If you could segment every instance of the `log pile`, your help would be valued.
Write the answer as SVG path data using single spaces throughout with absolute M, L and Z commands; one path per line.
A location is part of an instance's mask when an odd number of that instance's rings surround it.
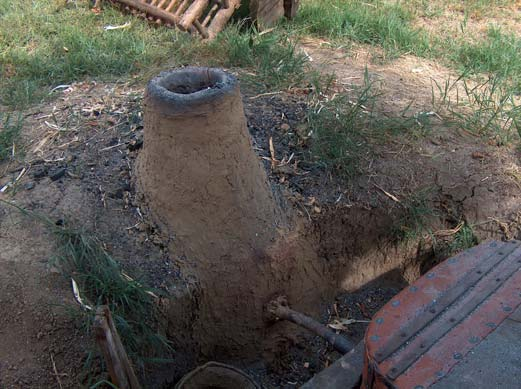
M 159 23 L 163 23 L 177 27 L 184 31 L 188 31 L 192 33 L 196 33 L 206 39 L 212 39 L 224 28 L 226 24 L 240 4 L 240 0 L 113 0 L 117 3 L 119 3 L 132 12 L 137 12 Z
M 136 13 L 158 23 L 177 27 L 184 31 L 200 35 L 203 39 L 213 39 L 225 26 L 235 11 L 241 5 L 241 0 L 111 0 L 119 4 L 132 13 Z M 280 18 L 285 16 L 290 19 L 294 17 L 298 8 L 299 0 L 250 0 L 249 5 L 251 17 L 260 29 L 269 27 L 277 22 Z

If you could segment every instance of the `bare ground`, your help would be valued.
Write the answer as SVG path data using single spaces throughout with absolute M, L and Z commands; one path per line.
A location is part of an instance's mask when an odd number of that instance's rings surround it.
M 394 242 L 391 231 L 403 209 L 401 203 L 418 190 L 428 188 L 429 201 L 437 212 L 434 228 L 439 237 L 463 220 L 473 226 L 479 238 L 520 238 L 519 229 L 519 154 L 515 148 L 490 145 L 481 138 L 437 127 L 424 138 L 390 137 L 362 161 L 363 175 L 348 183 L 335 180 L 319 169 L 295 167 L 292 171 L 271 171 L 271 179 L 306 222 L 308 235 L 320 245 L 322 258 L 339 263 L 340 283 L 347 292 L 363 287 L 358 294 L 342 293 L 324 309 L 323 322 L 341 317 L 368 318 L 402 285 L 439 260 L 429 247 Z M 167 244 L 141 214 L 133 189 L 132 168 L 142 140 L 140 98 L 144 89 L 139 85 L 86 83 L 77 83 L 52 101 L 27 111 L 24 132 L 27 153 L 20 162 L 0 165 L 0 187 L 16 179 L 25 166 L 25 174 L 1 198 L 56 219 L 67 218 L 96 234 L 129 272 L 142 274 L 151 285 L 172 293 L 181 285 L 175 283 L 177 254 L 167 251 Z M 79 309 L 72 296 L 70 285 L 52 266 L 54 239 L 35 221 L 2 204 L 0 208 L 0 346 L 0 387 L 11 388 L 64 387 L 76 387 L 87 382 L 86 352 L 92 349 L 92 341 L 71 313 Z M 305 113 L 306 95 L 298 90 L 263 96 L 244 89 L 244 100 L 249 126 L 259 155 L 270 158 L 268 139 L 273 136 L 277 160 L 288 159 L 293 152 L 297 161 L 302 150 L 293 140 Z M 432 62 L 406 56 L 389 64 L 368 64 L 369 73 L 382 81 L 382 111 L 399 112 L 412 101 L 412 110 L 429 110 L 431 95 L 431 79 L 445 80 L 451 72 Z M 294 387 L 310 378 L 338 356 L 317 338 L 308 347 L 298 338 L 292 340 L 274 360 L 247 367 L 248 371 L 267 387 Z M 344 86 L 361 82 L 369 54 L 363 47 L 355 55 L 332 49 L 325 41 L 304 42 L 304 48 L 319 71 L 337 74 L 337 85 Z M 168 378 L 175 379 L 186 370 L 182 355 L 178 355 L 177 366 Z M 360 338 L 365 326 L 361 323 L 349 328 L 351 337 Z M 104 376 L 98 371 L 93 371 L 98 378 Z

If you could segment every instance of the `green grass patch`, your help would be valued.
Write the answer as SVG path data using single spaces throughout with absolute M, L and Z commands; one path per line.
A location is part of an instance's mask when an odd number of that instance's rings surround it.
M 14 120 L 12 115 L 4 114 L 4 115 L 0 112 L 0 162 L 13 157 L 13 154 L 17 154 L 20 148 L 18 143 L 20 136 L 22 125 L 22 119 L 20 115 Z
M 308 133 L 310 137 L 310 161 L 328 170 L 346 178 L 352 177 L 359 172 L 360 161 L 368 151 L 369 145 L 366 138 L 361 130 L 369 120 L 367 106 L 374 104 L 376 97 L 372 84 L 367 77 L 364 86 L 357 88 L 356 96 L 352 98 L 346 94 L 334 95 L 328 99 L 327 94 L 315 93 L 313 97 L 315 101 L 311 101 L 307 115 Z
M 14 2 L 7 0 L 0 0 L 0 71 L 2 78 L 0 85 L 0 102 L 4 105 L 22 107 L 37 100 L 48 96 L 53 86 L 64 84 L 90 76 L 101 80 L 129 75 L 175 56 L 175 44 L 178 33 L 172 29 L 160 28 L 153 28 L 143 21 L 108 6 L 98 15 L 92 12 L 87 1 L 70 2 L 65 6 L 63 1 L 37 0 L 29 2 Z M 131 21 L 131 27 L 118 30 L 105 31 L 103 27 L 107 25 L 121 25 Z
M 381 95 L 376 81 L 371 80 L 366 69 L 364 77 L 364 83 L 360 86 L 352 86 L 350 92 L 332 93 L 327 88 L 327 84 L 320 80 L 316 84 L 314 91 L 311 95 L 307 117 L 307 129 L 309 148 L 308 161 L 344 178 L 351 178 L 361 172 L 361 161 L 371 153 L 372 145 L 386 140 L 390 136 L 422 136 L 430 130 L 430 118 L 429 113 L 425 112 L 412 113 L 407 109 L 395 116 L 378 112 L 378 100 Z
M 0 1 L 0 104 L 13 108 L 22 109 L 33 102 L 49 97 L 53 87 L 91 77 L 97 80 L 106 81 L 137 75 L 148 77 L 157 72 L 159 67 L 191 65 L 212 65 L 244 68 L 255 74 L 255 83 L 266 88 L 283 88 L 299 82 L 303 78 L 305 58 L 297 50 L 289 35 L 283 30 L 263 34 L 242 25 L 232 24 L 212 42 L 207 43 L 175 29 L 154 26 L 107 4 L 99 15 L 91 12 L 88 1 L 71 2 L 65 6 L 63 1 L 35 0 L 27 4 L 5 0 Z M 116 30 L 104 31 L 104 25 L 122 25 L 130 21 L 130 27 Z
M 330 39 L 340 39 L 344 38 L 362 43 L 382 46 L 387 54 L 392 57 L 408 52 L 424 56 L 429 49 L 429 43 L 426 35 L 411 25 L 413 14 L 399 4 L 384 1 L 338 0 L 316 0 L 303 2 L 292 27 L 304 34 L 309 34 Z
M 433 243 L 434 252 L 438 258 L 448 258 L 457 254 L 460 252 L 475 246 L 479 243 L 479 239 L 475 234 L 472 226 L 465 222 L 461 222 L 461 224 L 456 227 L 457 231 L 454 235 L 436 240 Z
M 503 33 L 498 27 L 490 27 L 484 40 L 477 42 L 456 42 L 451 58 L 455 63 L 459 64 L 467 71 L 474 73 L 489 73 L 508 81 L 514 85 L 517 93 L 521 92 L 521 63 L 518 58 L 521 58 L 521 39 L 515 35 Z
M 143 282 L 134 279 L 124 273 L 115 259 L 104 250 L 99 240 L 83 231 L 76 229 L 66 224 L 52 226 L 52 231 L 57 238 L 59 250 L 55 263 L 67 278 L 73 278 L 77 283 L 85 301 L 94 308 L 101 305 L 108 305 L 111 311 L 117 329 L 128 354 L 140 368 L 144 368 L 144 362 L 158 360 L 171 352 L 170 346 L 166 340 L 153 329 L 156 324 L 157 313 L 152 290 L 146 287 Z M 88 315 L 89 322 L 92 316 Z
M 432 220 L 437 216 L 435 210 L 433 209 L 429 200 L 431 197 L 431 188 L 426 188 L 428 189 L 419 190 L 403 201 L 402 201 L 401 205 L 403 209 L 402 216 L 398 219 L 394 229 L 394 234 L 399 241 L 414 241 L 422 238 L 426 235 L 432 235 L 431 224 Z
M 465 223 L 461 229 L 456 233 L 452 241 L 449 245 L 450 256 L 476 245 L 480 242 L 474 232 L 473 228 L 469 224 Z
M 465 79 L 465 74 L 453 81 L 447 79 L 444 84 L 436 83 L 433 89 L 433 105 L 435 109 L 443 114 L 445 125 L 459 128 L 476 134 L 494 139 L 497 145 L 505 145 L 521 138 L 521 107 L 519 100 L 510 84 L 501 77 L 493 76 L 479 83 L 471 84 Z

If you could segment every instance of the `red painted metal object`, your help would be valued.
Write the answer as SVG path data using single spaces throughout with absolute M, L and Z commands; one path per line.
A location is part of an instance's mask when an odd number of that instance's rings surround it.
M 396 296 L 375 315 L 366 333 L 365 343 L 366 347 L 362 388 L 385 388 L 424 389 L 441 382 L 454 373 L 456 366 L 475 357 L 473 350 L 481 350 L 480 343 L 492 339 L 491 335 L 521 305 L 521 241 L 500 242 L 494 241 L 481 244 L 443 262 Z

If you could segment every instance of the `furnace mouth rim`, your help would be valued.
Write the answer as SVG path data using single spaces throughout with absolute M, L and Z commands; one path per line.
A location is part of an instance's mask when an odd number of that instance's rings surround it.
M 147 88 L 147 94 L 165 103 L 169 103 L 174 106 L 181 107 L 206 103 L 224 96 L 233 92 L 237 85 L 237 78 L 233 75 L 217 68 L 199 67 L 187 67 L 178 69 L 162 72 L 156 77 L 149 81 Z

